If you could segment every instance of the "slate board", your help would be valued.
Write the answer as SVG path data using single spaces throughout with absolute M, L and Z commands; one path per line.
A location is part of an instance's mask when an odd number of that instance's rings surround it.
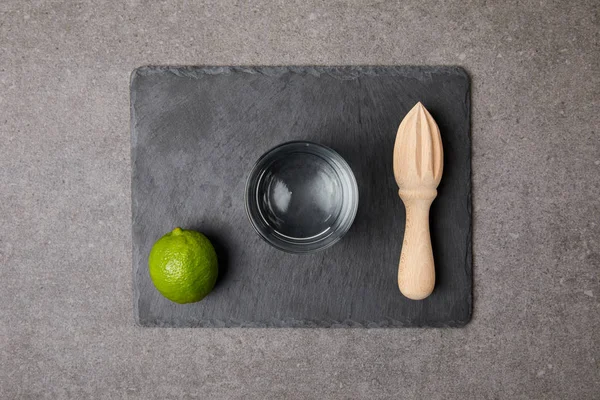
M 461 326 L 470 321 L 472 304 L 470 111 L 469 77 L 463 69 L 454 67 L 141 67 L 131 74 L 131 118 L 134 309 L 137 323 L 143 326 L 196 327 L 350 327 Z M 312 255 L 293 255 L 276 250 L 260 239 L 250 225 L 244 209 L 244 188 L 248 172 L 259 156 L 272 147 L 288 140 L 308 139 L 332 147 L 346 159 L 354 171 L 359 187 L 359 210 L 350 232 L 335 246 Z M 392 172 L 393 144 L 400 121 L 417 100 L 423 102 L 439 124 L 444 148 L 444 174 L 431 210 L 431 230 L 437 277 L 435 292 L 424 301 L 411 301 L 401 295 L 397 287 L 397 269 L 403 236 L 405 213 Z M 220 278 L 213 292 L 198 304 L 178 305 L 163 298 L 152 285 L 147 268 L 147 257 L 154 241 L 177 226 L 202 231 L 214 242 L 220 261 Z

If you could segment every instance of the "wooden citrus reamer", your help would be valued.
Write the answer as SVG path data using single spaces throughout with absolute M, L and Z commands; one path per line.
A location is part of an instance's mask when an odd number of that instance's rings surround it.
M 403 295 L 414 300 L 424 299 L 432 293 L 435 283 L 435 271 L 429 227 L 429 207 L 437 195 L 437 188 L 441 179 L 443 168 L 443 149 L 439 129 L 434 119 L 419 101 L 408 113 L 399 126 L 394 147 L 393 165 L 395 178 L 399 188 L 399 194 L 405 206 L 406 212 L 405 230 L 398 272 L 398 286 Z

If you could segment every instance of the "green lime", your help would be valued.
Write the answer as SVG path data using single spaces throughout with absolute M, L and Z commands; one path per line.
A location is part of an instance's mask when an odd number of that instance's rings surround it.
M 208 238 L 201 233 L 191 230 L 184 230 L 176 227 L 172 232 L 167 233 L 155 243 L 150 252 L 148 261 L 150 277 L 158 291 L 165 297 L 174 302 L 182 304 L 200 301 L 213 290 L 218 274 L 218 265 L 216 252 Z

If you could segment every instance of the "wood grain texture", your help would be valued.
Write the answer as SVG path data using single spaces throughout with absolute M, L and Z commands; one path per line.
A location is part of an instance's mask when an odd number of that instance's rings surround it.
M 443 67 L 145 67 L 133 71 L 131 82 L 132 185 L 134 312 L 141 326 L 201 327 L 205 326 L 352 327 L 463 326 L 471 317 L 471 203 L 469 113 L 469 78 L 461 68 Z M 359 209 L 353 226 L 338 245 L 311 255 L 291 255 L 272 248 L 255 234 L 246 216 L 243 197 L 245 181 L 251 166 L 266 150 L 282 142 L 297 139 L 312 140 L 337 150 L 353 168 L 359 187 Z M 417 101 L 422 101 L 440 126 L 445 155 L 444 176 L 429 214 L 437 222 L 430 228 L 437 275 L 436 289 L 430 297 L 416 303 L 399 294 L 396 279 L 405 215 L 392 172 L 392 151 L 399 121 Z M 220 276 L 214 291 L 198 304 L 180 305 L 165 300 L 155 289 L 148 276 L 147 257 L 153 242 L 176 226 L 202 231 L 214 242 L 220 261 Z
M 430 238 L 429 215 L 430 205 L 437 195 L 436 189 L 440 182 L 443 170 L 443 149 L 439 129 L 434 119 L 421 102 L 418 102 L 403 119 L 398 129 L 393 153 L 394 175 L 400 189 L 399 194 L 405 206 L 406 214 L 405 230 L 398 271 L 398 285 L 402 294 L 411 300 L 421 300 L 427 297 L 433 292 L 435 283 L 435 272 L 433 252 Z

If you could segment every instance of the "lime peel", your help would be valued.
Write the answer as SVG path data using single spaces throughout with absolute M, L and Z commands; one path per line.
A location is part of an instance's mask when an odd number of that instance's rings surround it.
M 148 260 L 149 272 L 152 282 L 160 293 L 169 300 L 182 304 L 197 302 L 201 300 L 211 292 L 216 282 L 218 274 L 218 262 L 215 250 L 208 238 L 202 233 L 177 227 L 159 239 L 151 249 Z

